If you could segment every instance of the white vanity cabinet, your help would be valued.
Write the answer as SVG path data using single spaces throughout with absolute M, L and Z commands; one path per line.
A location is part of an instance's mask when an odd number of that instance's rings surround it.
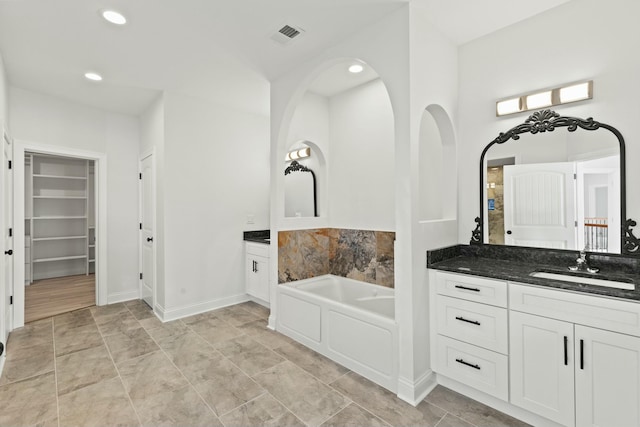
M 432 348 L 431 352 L 432 368 L 446 385 L 510 414 L 540 426 L 597 427 L 640 427 L 640 303 L 631 301 L 434 270 L 430 270 L 430 293 Z
M 269 305 L 269 244 L 249 242 L 245 242 L 246 248 L 246 267 L 245 271 L 246 283 L 246 293 L 257 299 L 264 304 Z
M 503 281 L 432 271 L 432 278 L 436 285 L 432 298 L 434 332 L 436 341 L 432 355 L 435 371 L 441 374 L 503 400 L 508 400 L 508 344 L 507 321 L 507 283 Z
M 509 284 L 510 310 L 509 322 L 510 332 L 510 403 L 566 426 L 629 426 L 638 427 L 640 423 L 640 304 L 624 301 L 515 284 Z

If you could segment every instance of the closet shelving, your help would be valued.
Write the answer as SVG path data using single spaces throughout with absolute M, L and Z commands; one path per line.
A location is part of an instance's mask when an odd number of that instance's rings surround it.
M 94 271 L 95 245 L 95 230 L 93 226 L 93 163 L 86 160 L 30 153 L 25 159 L 26 247 L 26 280 L 30 283 L 34 280 L 71 275 L 88 274 Z

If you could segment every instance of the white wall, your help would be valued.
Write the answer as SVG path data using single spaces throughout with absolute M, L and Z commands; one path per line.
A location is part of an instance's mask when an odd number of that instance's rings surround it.
M 165 155 L 164 162 L 164 249 L 165 285 L 164 318 L 171 318 L 216 307 L 246 299 L 244 277 L 244 252 L 243 231 L 269 228 L 269 118 L 213 104 L 208 101 L 167 91 L 164 96 Z M 247 224 L 247 217 L 250 213 L 255 219 L 255 224 Z M 282 173 L 282 156 L 277 169 Z
M 112 113 L 81 105 L 50 96 L 29 91 L 10 86 L 9 97 L 10 116 L 12 135 L 14 139 L 74 149 L 105 153 L 107 157 L 107 195 L 108 215 L 107 219 L 108 234 L 107 238 L 108 274 L 107 292 L 109 300 L 137 297 L 138 291 L 138 244 L 137 240 L 138 206 L 137 159 L 138 149 L 138 120 L 134 117 Z
M 282 180 L 274 169 L 285 152 L 287 129 L 296 107 L 300 102 L 307 87 L 324 70 L 347 58 L 358 58 L 375 69 L 388 91 L 394 119 L 393 229 L 396 233 L 395 253 L 396 319 L 400 329 L 399 382 L 398 389 L 400 397 L 413 403 L 419 402 L 434 382 L 429 368 L 428 287 L 426 280 L 425 249 L 456 242 L 455 221 L 450 219 L 455 213 L 455 202 L 443 210 L 449 217 L 435 228 L 419 223 L 419 142 L 421 117 L 425 108 L 437 105 L 439 126 L 446 121 L 446 130 L 440 129 L 450 144 L 446 150 L 447 158 L 454 159 L 455 146 L 452 121 L 448 118 L 456 108 L 457 88 L 457 49 L 429 24 L 427 12 L 413 2 L 375 24 L 363 29 L 314 59 L 304 63 L 272 82 L 271 101 L 271 162 L 272 166 L 271 221 L 272 234 L 281 226 L 282 206 Z M 271 247 L 272 265 L 271 286 L 272 314 L 269 324 L 274 325 L 278 310 L 274 303 L 277 285 L 277 248 Z M 456 187 L 456 174 L 452 175 L 443 194 L 454 194 Z M 336 155 L 333 143 L 329 163 Z M 455 170 L 454 160 L 449 168 Z
M 4 62 L 1 53 L 0 56 L 0 127 L 4 126 L 7 127 L 9 122 L 8 99 L 8 83 L 6 75 L 4 66 Z
M 460 47 L 460 81 L 459 138 L 461 146 L 459 158 L 460 210 L 458 233 L 459 242 L 468 243 L 475 225 L 473 220 L 478 214 L 479 159 L 482 149 L 500 133 L 522 122 L 530 115 L 525 113 L 499 118 L 495 118 L 495 101 L 510 96 L 576 81 L 594 79 L 594 99 L 554 108 L 562 115 L 593 118 L 616 127 L 625 138 L 627 153 L 627 217 L 640 218 L 640 193 L 634 190 L 634 183 L 640 182 L 640 169 L 631 167 L 640 154 L 640 130 L 636 123 L 640 113 L 640 86 L 636 77 L 640 74 L 640 56 L 633 53 L 640 51 L 640 38 L 637 31 L 637 18 L 640 14 L 640 2 L 633 0 L 614 0 L 606 2 L 587 0 L 570 2 Z
M 329 192 L 329 220 L 330 227 L 388 231 L 395 231 L 395 170 L 394 117 L 386 87 L 380 79 L 372 81 L 331 97 L 329 101 L 330 144 L 331 160 L 328 164 Z

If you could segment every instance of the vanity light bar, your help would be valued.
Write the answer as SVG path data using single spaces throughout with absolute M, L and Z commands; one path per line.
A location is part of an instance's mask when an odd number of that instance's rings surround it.
M 289 161 L 296 160 L 308 157 L 310 156 L 310 147 L 306 147 L 301 149 L 292 151 L 287 154 L 285 158 L 285 161 Z
M 564 104 L 593 98 L 593 80 L 588 81 L 531 93 L 517 97 L 510 98 L 502 100 L 496 102 L 496 116 L 501 116 Z

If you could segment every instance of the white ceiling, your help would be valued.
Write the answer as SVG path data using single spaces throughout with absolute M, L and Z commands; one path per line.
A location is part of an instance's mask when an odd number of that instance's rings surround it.
M 49 94 L 103 109 L 130 114 L 140 114 L 162 90 L 173 90 L 263 114 L 269 111 L 269 81 L 302 61 L 310 59 L 359 29 L 380 19 L 406 4 L 409 0 L 64 0 L 0 0 L 0 48 L 11 85 Z M 568 0 L 446 0 L 411 0 L 425 2 L 432 12 L 435 24 L 456 43 L 462 43 L 562 3 Z M 304 35 L 287 46 L 278 45 L 268 37 L 286 23 L 304 28 Z M 113 8 L 125 14 L 130 22 L 122 27 L 115 27 L 102 20 L 97 11 L 105 8 Z M 105 80 L 100 83 L 87 82 L 82 76 L 88 70 L 101 73 Z
M 370 67 L 367 64 L 361 63 L 364 67 L 362 72 L 355 74 L 348 71 L 349 66 L 354 64 L 356 61 L 345 61 L 334 65 L 323 72 L 311 83 L 308 89 L 311 92 L 327 97 L 331 97 L 347 90 L 374 80 L 380 76 Z

